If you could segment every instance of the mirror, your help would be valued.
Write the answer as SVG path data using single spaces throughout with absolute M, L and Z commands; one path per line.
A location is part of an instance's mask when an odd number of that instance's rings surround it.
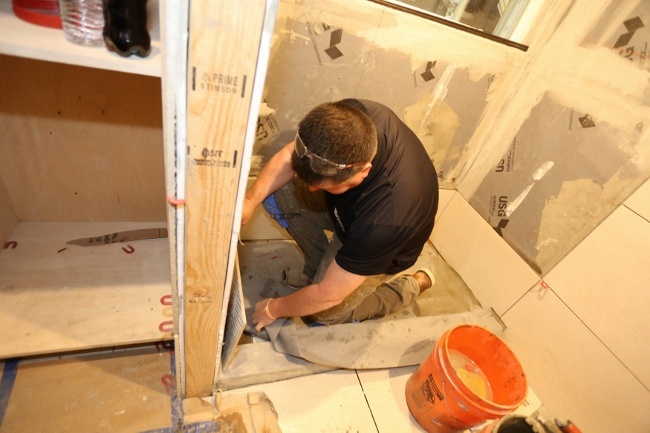
M 519 44 L 523 39 L 527 25 L 521 25 L 524 21 L 529 22 L 530 18 L 537 11 L 532 11 L 533 7 L 537 8 L 538 4 L 528 7 L 530 3 L 543 3 L 526 0 L 370 0 L 379 3 L 459 28 L 463 30 L 506 43 L 512 46 L 525 50 L 526 46 Z

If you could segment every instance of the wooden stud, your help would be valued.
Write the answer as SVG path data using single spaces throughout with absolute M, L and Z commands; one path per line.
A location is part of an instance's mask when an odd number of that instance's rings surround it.
M 232 247 L 231 238 L 236 216 L 235 207 L 241 174 L 247 125 L 252 104 L 260 103 L 251 99 L 265 14 L 265 0 L 240 2 L 217 2 L 199 1 L 191 3 L 188 70 L 188 140 L 186 174 L 186 215 L 184 323 L 185 397 L 206 396 L 212 394 L 218 356 L 220 351 L 219 330 L 223 320 L 222 313 L 225 289 L 232 278 Z

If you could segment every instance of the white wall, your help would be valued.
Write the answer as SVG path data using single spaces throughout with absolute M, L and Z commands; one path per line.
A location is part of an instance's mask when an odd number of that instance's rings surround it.
M 650 321 L 646 318 L 650 304 L 650 181 L 648 181 L 552 270 L 540 280 L 458 193 L 443 210 L 431 239 L 444 258 L 465 280 L 484 306 L 493 306 L 508 327 L 503 337 L 520 359 L 527 373 L 530 385 L 553 416 L 572 419 L 585 433 L 647 433 L 650 428 L 650 373 L 647 366 L 650 362 Z

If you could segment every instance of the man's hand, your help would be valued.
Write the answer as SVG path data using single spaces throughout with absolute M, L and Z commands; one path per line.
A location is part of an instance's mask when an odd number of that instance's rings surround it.
M 268 298 L 260 301 L 256 304 L 252 318 L 252 322 L 255 327 L 255 330 L 259 333 L 261 329 L 273 323 L 278 317 L 273 316 L 270 309 L 271 305 L 272 298 Z
M 340 268 L 334 260 L 328 268 L 322 281 L 302 288 L 288 295 L 277 298 L 267 298 L 257 303 L 252 317 L 252 322 L 257 332 L 273 322 L 279 317 L 301 317 L 311 315 L 325 310 L 339 304 L 358 287 L 367 277 L 353 274 Z

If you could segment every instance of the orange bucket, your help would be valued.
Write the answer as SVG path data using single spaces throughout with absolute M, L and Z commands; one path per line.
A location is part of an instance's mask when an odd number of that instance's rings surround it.
M 407 381 L 405 392 L 407 405 L 413 417 L 428 433 L 457 433 L 476 426 L 488 420 L 499 419 L 513 412 L 526 399 L 527 383 L 524 371 L 516 357 L 503 341 L 485 328 L 474 325 L 460 325 L 446 331 L 437 342 L 432 352 Z

